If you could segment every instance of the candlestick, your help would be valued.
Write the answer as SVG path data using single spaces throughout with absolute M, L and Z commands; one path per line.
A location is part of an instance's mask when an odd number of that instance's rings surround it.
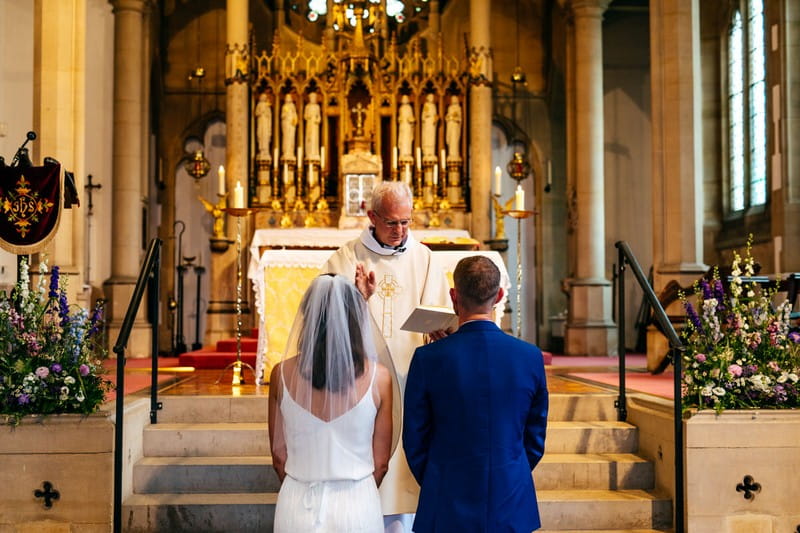
M 298 147 L 297 150 L 297 154 L 298 168 L 300 168 L 302 161 L 303 148 L 302 147 Z
M 422 167 L 421 162 L 421 148 L 417 146 L 416 151 L 416 160 L 417 170 L 421 170 Z
M 502 182 L 502 171 L 500 166 L 496 166 L 494 174 L 495 174 L 495 183 L 494 192 L 497 196 L 501 196 Z
M 515 192 L 515 210 L 520 211 L 524 211 L 524 191 L 520 185 L 517 185 L 517 188 Z
M 219 180 L 218 187 L 218 196 L 224 196 L 226 192 L 225 171 L 224 166 L 220 165 L 218 169 L 218 176 Z
M 313 166 L 311 162 L 309 160 L 308 167 L 308 173 L 307 180 L 309 187 L 310 188 L 313 184 Z
M 551 160 L 548 160 L 547 165 L 547 185 L 552 185 L 552 171 Z
M 276 146 L 273 151 L 273 166 L 274 170 L 278 170 L 278 149 Z
M 284 183 L 288 183 L 289 175 L 288 163 L 284 162 L 283 173 L 283 181 Z
M 324 172 L 326 166 L 325 163 L 325 154 L 326 156 L 325 148 L 323 145 L 320 149 L 320 166 L 321 172 Z

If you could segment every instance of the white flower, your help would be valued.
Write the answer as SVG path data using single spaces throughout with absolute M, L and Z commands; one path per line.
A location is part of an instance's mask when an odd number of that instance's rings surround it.
M 79 402 L 83 402 L 85 398 L 83 391 L 79 390 L 76 394 L 76 395 L 75 399 Z
M 702 396 L 709 397 L 713 395 L 713 392 L 712 387 L 707 385 L 708 386 L 703 387 L 700 392 Z
M 75 378 L 71 376 L 67 376 L 64 380 L 64 383 L 67 385 L 73 385 L 75 382 Z
M 719 397 L 724 396 L 726 392 L 724 388 L 720 387 L 713 387 L 712 391 L 714 395 Z

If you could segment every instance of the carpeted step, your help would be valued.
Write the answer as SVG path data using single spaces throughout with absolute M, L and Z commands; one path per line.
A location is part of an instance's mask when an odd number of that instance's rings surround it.
M 236 361 L 236 352 L 226 352 L 199 350 L 179 355 L 179 366 L 192 366 L 198 369 L 223 369 L 229 364 Z M 256 352 L 241 352 L 241 361 L 255 368 L 256 362 Z M 245 370 L 246 374 L 245 379 L 252 379 L 250 372 Z
M 230 339 L 224 339 L 217 342 L 215 351 L 222 352 L 236 352 L 237 346 L 237 342 L 235 338 Z M 258 339 L 250 337 L 241 337 L 241 352 L 257 352 Z

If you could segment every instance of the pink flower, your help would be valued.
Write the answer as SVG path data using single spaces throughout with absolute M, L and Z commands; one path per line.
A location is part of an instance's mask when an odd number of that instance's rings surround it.
M 84 377 L 88 375 L 90 371 L 89 367 L 85 364 L 81 364 L 79 368 L 80 375 Z
M 741 376 L 742 372 L 742 367 L 736 364 L 733 364 L 728 367 L 728 371 L 733 377 L 737 377 Z
M 705 362 L 707 358 L 705 354 L 701 353 L 699 353 L 695 355 L 695 360 L 700 363 L 701 363 Z
M 45 379 L 49 374 L 50 372 L 48 368 L 43 366 L 39 367 L 35 370 L 35 375 L 41 379 Z

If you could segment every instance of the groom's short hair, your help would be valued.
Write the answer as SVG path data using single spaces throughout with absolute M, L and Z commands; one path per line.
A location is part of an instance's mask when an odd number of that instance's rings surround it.
M 494 299 L 497 295 L 500 285 L 500 271 L 491 259 L 481 255 L 465 257 L 458 262 L 453 274 L 455 288 L 461 302 L 468 307 L 473 308 L 494 304 Z

